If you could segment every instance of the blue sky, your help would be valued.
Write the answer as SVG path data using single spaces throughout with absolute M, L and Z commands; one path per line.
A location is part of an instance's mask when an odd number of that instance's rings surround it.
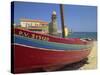
M 96 32 L 97 30 L 97 7 L 95 6 L 88 6 L 72 5 L 64 5 L 64 12 L 65 26 L 72 30 L 74 32 Z M 48 22 L 52 21 L 51 20 L 51 15 L 53 11 L 56 11 L 57 15 L 57 23 L 59 32 L 61 30 L 61 26 L 60 13 L 59 4 L 49 4 L 41 3 L 21 2 L 15 2 L 14 5 L 15 3 L 14 8 L 15 8 L 14 11 L 14 22 L 17 24 L 19 24 L 21 18 L 31 19 L 42 20 Z

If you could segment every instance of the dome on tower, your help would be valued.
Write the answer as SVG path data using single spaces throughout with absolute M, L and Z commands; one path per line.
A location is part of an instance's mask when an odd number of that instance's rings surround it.
M 56 15 L 56 11 L 52 11 L 54 12 L 51 14 Z

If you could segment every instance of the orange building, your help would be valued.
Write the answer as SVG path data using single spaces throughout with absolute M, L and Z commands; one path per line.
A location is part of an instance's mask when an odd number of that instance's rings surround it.
M 42 33 L 43 33 L 47 34 L 48 32 L 48 22 L 45 22 L 41 20 L 37 20 L 27 19 L 20 19 L 20 27 L 26 29 L 37 32 Z

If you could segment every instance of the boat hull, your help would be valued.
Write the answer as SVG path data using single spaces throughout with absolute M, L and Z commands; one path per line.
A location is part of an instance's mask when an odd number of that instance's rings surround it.
M 91 50 L 90 48 L 81 50 L 64 50 L 66 51 L 62 50 L 57 51 L 59 50 L 52 50 L 40 48 L 28 46 L 23 45 L 19 44 L 15 44 L 11 46 L 14 47 L 14 72 L 17 73 L 25 72 L 33 69 L 34 70 L 38 68 L 44 68 L 55 65 L 62 65 L 69 64 L 80 61 L 81 60 L 87 57 L 89 54 Z
M 89 54 L 93 45 L 93 41 L 89 40 L 83 40 L 78 38 L 74 39 L 76 38 L 62 38 L 46 35 L 41 34 L 33 32 L 26 30 L 18 29 L 14 29 L 14 33 L 13 37 L 12 46 L 13 51 L 12 52 L 14 59 L 13 57 L 14 62 L 13 60 L 14 66 L 14 73 L 19 73 L 26 72 L 38 69 L 39 68 L 46 68 L 52 66 L 58 65 L 62 65 L 74 63 L 79 61 L 87 57 Z

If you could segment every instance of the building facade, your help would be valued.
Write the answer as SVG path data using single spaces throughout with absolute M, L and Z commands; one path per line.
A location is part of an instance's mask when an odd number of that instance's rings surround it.
M 40 21 L 42 20 L 38 20 L 24 19 L 20 19 L 20 28 L 26 29 L 40 33 L 48 34 L 48 22 Z

